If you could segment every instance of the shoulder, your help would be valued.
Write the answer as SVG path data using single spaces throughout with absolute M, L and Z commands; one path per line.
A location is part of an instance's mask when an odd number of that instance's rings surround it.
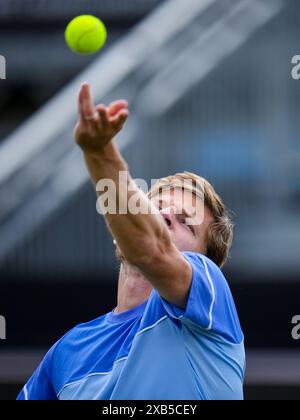
M 69 380 L 81 372 L 83 365 L 87 369 L 91 368 L 96 359 L 95 355 L 97 352 L 97 346 L 101 340 L 101 331 L 105 315 L 85 323 L 81 323 L 77 325 L 65 334 L 53 347 L 51 365 L 51 376 L 54 387 L 57 392 L 64 386 L 65 382 Z
M 99 317 L 90 321 L 78 324 L 66 333 L 56 344 L 56 352 L 65 348 L 68 347 L 78 346 L 78 344 L 80 348 L 90 341 L 90 339 L 94 340 L 96 335 L 101 332 L 101 326 L 105 320 L 106 314 Z
M 206 256 L 199 253 L 191 252 L 183 252 L 182 254 L 187 260 L 191 264 L 193 272 L 193 282 L 201 280 L 208 288 L 213 293 L 215 290 L 215 288 L 220 288 L 229 293 L 231 293 L 227 280 L 224 275 L 220 268 L 211 260 Z
M 189 299 L 185 314 L 192 320 L 203 327 L 206 331 L 210 331 L 219 335 L 231 342 L 236 344 L 243 342 L 243 336 L 233 296 L 228 283 L 220 268 L 212 261 L 203 254 L 186 252 L 182 254 L 191 264 L 193 271 L 193 276 Z
M 213 273 L 214 274 L 223 277 L 225 277 L 224 276 L 220 268 L 211 260 L 206 256 L 200 253 L 192 252 L 182 252 L 182 254 L 191 264 L 193 268 L 202 269 L 207 275 L 208 267 Z

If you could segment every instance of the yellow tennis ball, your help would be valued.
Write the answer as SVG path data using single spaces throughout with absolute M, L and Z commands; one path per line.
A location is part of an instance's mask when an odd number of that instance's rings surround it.
M 68 25 L 65 32 L 65 39 L 67 44 L 71 50 L 77 53 L 82 54 L 91 54 L 96 52 L 101 49 L 104 45 L 106 41 L 107 37 L 107 33 L 106 28 L 103 22 L 98 18 L 92 15 L 82 15 L 74 18 Z

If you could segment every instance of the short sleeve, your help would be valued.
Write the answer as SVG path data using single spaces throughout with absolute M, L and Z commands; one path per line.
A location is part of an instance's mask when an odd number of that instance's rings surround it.
M 33 374 L 29 380 L 23 388 L 17 398 L 17 400 L 57 400 L 57 396 L 53 387 L 51 375 L 51 368 L 53 355 L 55 347 L 54 345 L 49 351 L 39 366 Z
M 186 252 L 182 254 L 191 265 L 193 274 L 192 281 L 187 304 L 184 310 L 181 309 L 161 298 L 164 307 L 169 316 L 179 319 L 183 322 L 190 321 L 196 326 L 206 331 L 216 333 L 232 343 L 240 344 L 243 340 L 243 336 L 235 305 L 229 286 L 222 272 L 213 262 L 203 255 L 196 253 Z

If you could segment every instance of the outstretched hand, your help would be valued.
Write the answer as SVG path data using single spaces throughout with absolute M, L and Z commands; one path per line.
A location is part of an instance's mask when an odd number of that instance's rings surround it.
M 84 152 L 96 153 L 101 151 L 116 135 L 122 128 L 127 119 L 129 114 L 127 101 L 123 100 L 120 100 L 113 102 L 107 107 L 103 104 L 95 106 L 92 99 L 89 83 L 83 83 L 80 88 L 78 104 L 79 114 L 79 120 L 75 128 L 75 138 L 76 142 Z

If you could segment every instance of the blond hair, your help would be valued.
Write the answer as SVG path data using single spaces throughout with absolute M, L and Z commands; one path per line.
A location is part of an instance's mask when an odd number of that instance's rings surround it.
M 233 235 L 233 224 L 231 219 L 220 196 L 216 192 L 211 184 L 205 179 L 195 174 L 188 172 L 185 172 L 162 178 L 149 190 L 148 194 L 149 198 L 161 192 L 167 188 L 180 188 L 190 191 L 204 201 L 204 203 L 211 213 L 214 220 L 209 226 L 207 240 L 207 250 L 206 255 L 220 267 L 222 267 L 227 261 L 232 243 Z

